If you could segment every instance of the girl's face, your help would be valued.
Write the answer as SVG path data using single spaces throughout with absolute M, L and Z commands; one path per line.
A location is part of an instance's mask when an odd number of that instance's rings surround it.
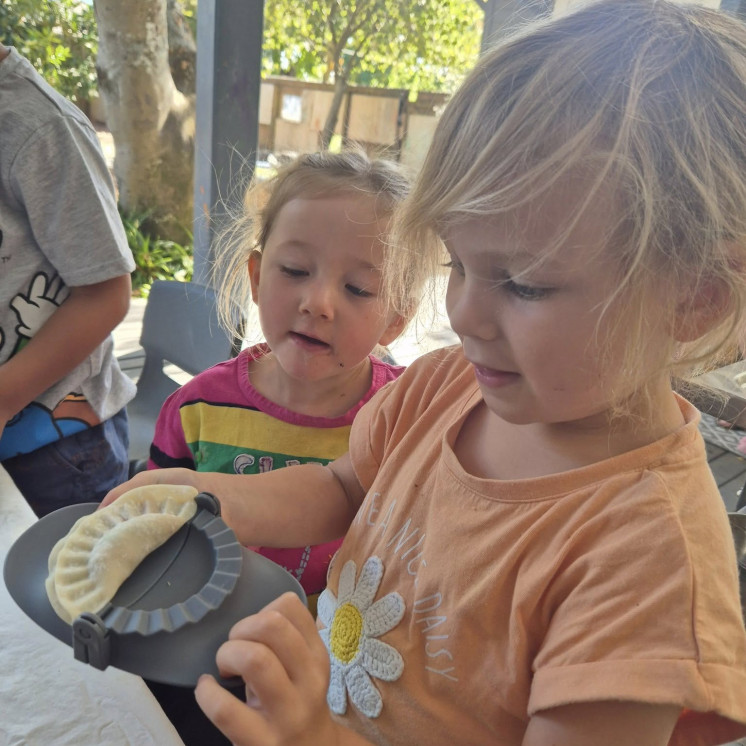
M 451 325 L 462 341 L 465 356 L 472 364 L 488 410 L 513 424 L 608 421 L 613 405 L 623 402 L 631 414 L 643 401 L 640 384 L 661 362 L 654 353 L 645 356 L 638 381 L 623 381 L 618 371 L 627 343 L 643 344 L 643 340 L 631 340 L 620 315 L 628 312 L 621 298 L 602 319 L 602 309 L 619 284 L 620 270 L 605 243 L 605 229 L 610 207 L 599 200 L 561 241 L 559 249 L 538 266 L 534 266 L 550 246 L 555 247 L 562 226 L 581 197 L 570 189 L 556 190 L 539 205 L 530 205 L 503 219 L 472 220 L 454 225 L 444 237 L 452 260 L 446 303 Z M 663 349 L 664 323 L 652 324 L 645 350 Z
M 253 297 L 258 306 L 262 331 L 282 371 L 293 380 L 317 381 L 352 374 L 360 365 L 367 365 L 367 357 L 377 344 L 387 344 L 395 339 L 403 325 L 402 318 L 389 311 L 380 295 L 382 261 L 384 248 L 380 237 L 386 230 L 389 217 L 376 215 L 376 199 L 370 195 L 342 194 L 311 199 L 297 198 L 286 203 L 278 213 L 262 254 L 253 253 L 249 265 Z

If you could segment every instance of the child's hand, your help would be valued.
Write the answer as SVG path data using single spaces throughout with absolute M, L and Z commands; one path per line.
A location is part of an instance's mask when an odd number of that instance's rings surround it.
M 211 721 L 235 744 L 242 746 L 296 746 L 339 743 L 339 727 L 332 721 L 326 700 L 329 677 L 329 658 L 311 615 L 295 593 L 286 593 L 257 613 L 238 622 L 231 630 L 229 640 L 219 648 L 216 658 L 222 676 L 241 676 L 246 683 L 247 703 L 243 703 L 223 688 L 210 676 L 202 676 L 196 689 L 197 702 Z
M 110 490 L 100 504 L 99 509 L 109 504 L 126 492 L 137 487 L 155 484 L 189 485 L 199 489 L 195 483 L 196 472 L 185 468 L 170 468 L 168 469 L 158 469 L 143 471 L 138 473 L 128 481 Z

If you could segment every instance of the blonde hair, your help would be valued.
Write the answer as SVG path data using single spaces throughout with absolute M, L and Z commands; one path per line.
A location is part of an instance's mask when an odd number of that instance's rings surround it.
M 569 180 L 580 181 L 588 191 L 547 253 L 561 249 L 562 240 L 587 211 L 599 207 L 598 192 L 612 195 L 614 204 L 602 250 L 615 259 L 620 286 L 601 314 L 622 326 L 629 341 L 622 374 L 639 378 L 648 327 L 693 309 L 680 306 L 680 297 L 665 289 L 691 287 L 690 302 L 701 302 L 700 287 L 720 287 L 725 301 L 712 311 L 712 324 L 695 340 L 660 351 L 661 367 L 677 376 L 715 363 L 731 342 L 742 317 L 746 292 L 746 26 L 718 11 L 659 0 L 604 0 L 532 26 L 505 41 L 483 57 L 447 105 L 413 191 L 398 216 L 395 234 L 400 242 L 423 249 L 413 254 L 408 271 L 414 276 L 432 274 L 444 253 L 440 235 L 456 222 L 505 215 L 536 200 Z M 617 322 L 611 305 L 620 298 L 628 309 Z
M 242 323 L 252 303 L 248 261 L 252 251 L 263 251 L 281 210 L 290 201 L 297 198 L 311 199 L 347 193 L 358 193 L 370 196 L 376 200 L 376 208 L 381 216 L 389 216 L 408 193 L 409 181 L 404 172 L 395 162 L 381 158 L 370 159 L 362 149 L 353 148 L 337 153 L 323 151 L 301 155 L 279 169 L 273 177 L 264 181 L 257 180 L 248 188 L 240 208 L 228 227 L 218 238 L 213 274 L 219 297 L 218 308 L 221 323 L 239 340 L 243 335 Z M 401 263 L 390 243 L 383 236 L 386 271 L 396 272 Z M 397 297 L 395 304 L 397 308 L 412 305 L 416 290 L 410 288 L 405 296 Z

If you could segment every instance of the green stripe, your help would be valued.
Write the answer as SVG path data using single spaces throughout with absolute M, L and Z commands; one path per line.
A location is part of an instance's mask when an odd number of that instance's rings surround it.
M 204 441 L 200 441 L 196 443 L 189 443 L 198 471 L 209 471 L 227 473 L 237 473 L 254 474 L 285 467 L 297 462 L 304 463 L 318 463 L 325 464 L 334 459 L 324 458 L 299 458 L 290 454 L 270 452 L 263 450 L 240 448 L 234 446 Z

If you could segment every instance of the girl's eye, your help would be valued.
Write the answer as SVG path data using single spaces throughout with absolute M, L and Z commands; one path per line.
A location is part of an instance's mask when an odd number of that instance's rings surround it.
M 446 262 L 441 265 L 445 268 L 447 268 L 453 272 L 454 271 L 458 272 L 459 274 L 463 274 L 463 266 L 455 259 L 451 258 L 450 260 Z
M 509 278 L 502 283 L 508 292 L 521 299 L 531 301 L 544 299 L 552 292 L 552 288 L 522 285 Z
M 308 273 L 304 270 L 281 265 L 280 268 L 281 273 L 289 277 L 293 277 L 294 278 L 307 276 Z
M 366 298 L 374 297 L 373 293 L 360 288 L 350 284 L 347 284 L 345 287 L 351 294 L 357 297 Z
M 505 273 L 504 279 L 498 280 L 498 286 L 504 288 L 510 293 L 520 299 L 530 301 L 534 301 L 544 299 L 553 292 L 553 288 L 520 284 Z M 442 264 L 442 266 L 463 276 L 465 272 L 463 264 L 451 256 L 450 260 Z

